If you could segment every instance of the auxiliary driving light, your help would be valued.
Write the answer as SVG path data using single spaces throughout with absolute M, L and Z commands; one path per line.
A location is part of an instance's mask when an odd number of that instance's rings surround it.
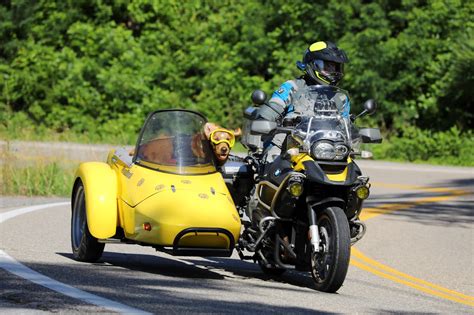
M 291 182 L 288 186 L 288 190 L 293 197 L 300 197 L 303 192 L 303 187 L 302 183 L 298 182 Z
M 364 200 L 368 198 L 369 196 L 369 188 L 365 186 L 359 186 L 355 191 L 358 198 Z

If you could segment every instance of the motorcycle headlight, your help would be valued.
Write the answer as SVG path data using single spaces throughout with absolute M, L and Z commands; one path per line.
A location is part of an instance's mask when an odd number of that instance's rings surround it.
M 343 144 L 338 144 L 334 145 L 330 143 L 326 142 L 316 142 L 312 147 L 312 154 L 316 159 L 327 160 L 342 160 L 347 157 L 349 150 L 347 146 Z
M 336 153 L 334 145 L 331 144 L 326 142 L 316 142 L 312 147 L 312 155 L 317 159 L 328 160 L 332 160 L 336 157 Z
M 347 155 L 349 151 L 348 147 L 347 146 L 342 144 L 339 144 L 335 146 L 336 158 L 334 159 L 339 160 L 340 160 L 344 159 Z

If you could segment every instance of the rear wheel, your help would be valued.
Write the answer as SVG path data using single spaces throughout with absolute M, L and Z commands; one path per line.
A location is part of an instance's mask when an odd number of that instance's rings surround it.
M 76 260 L 88 262 L 95 262 L 100 258 L 103 252 L 105 244 L 98 242 L 97 238 L 93 237 L 88 229 L 86 211 L 84 188 L 83 184 L 81 182 L 75 190 L 73 202 L 71 225 L 71 241 L 73 256 Z
M 318 217 L 317 223 L 321 242 L 321 251 L 317 253 L 312 253 L 311 258 L 311 273 L 317 290 L 325 292 L 336 292 L 342 285 L 345 279 L 349 265 L 350 253 L 350 233 L 348 221 L 342 209 L 337 207 L 330 207 L 323 210 Z

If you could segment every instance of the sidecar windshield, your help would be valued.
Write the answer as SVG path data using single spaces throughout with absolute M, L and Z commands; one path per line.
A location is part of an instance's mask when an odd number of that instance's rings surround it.
M 206 121 L 205 117 L 196 112 L 185 110 L 164 110 L 157 111 L 149 115 L 141 131 L 135 150 L 134 162 L 143 166 L 161 171 L 179 174 L 204 174 L 216 172 L 216 167 L 213 159 L 210 145 L 203 132 L 203 128 Z

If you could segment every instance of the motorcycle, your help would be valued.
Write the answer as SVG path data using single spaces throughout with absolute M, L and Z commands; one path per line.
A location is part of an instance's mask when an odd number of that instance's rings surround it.
M 307 95 L 307 104 L 310 111 L 289 115 L 279 123 L 259 119 L 257 106 L 265 104 L 266 94 L 258 89 L 252 95 L 252 101 L 256 106 L 249 107 L 244 113 L 245 121 L 241 143 L 248 149 L 248 156 L 240 161 L 235 160 L 224 165 L 222 172 L 241 217 L 244 228 L 236 248 L 241 259 L 255 260 L 264 273 L 277 276 L 289 269 L 310 272 L 317 290 L 325 292 L 335 292 L 342 286 L 347 273 L 350 256 L 350 247 L 364 236 L 367 227 L 358 219 L 362 209 L 363 202 L 369 195 L 370 187 L 369 178 L 364 176 L 354 160 L 360 153 L 360 143 L 380 143 L 382 139 L 379 129 L 371 128 L 358 129 L 354 123 L 356 119 L 375 112 L 377 104 L 372 99 L 364 103 L 364 111 L 357 116 L 346 116 L 349 97 L 347 91 L 331 86 L 313 86 Z M 269 142 L 278 134 L 284 134 L 285 140 L 281 146 L 281 153 L 272 161 L 269 155 Z

